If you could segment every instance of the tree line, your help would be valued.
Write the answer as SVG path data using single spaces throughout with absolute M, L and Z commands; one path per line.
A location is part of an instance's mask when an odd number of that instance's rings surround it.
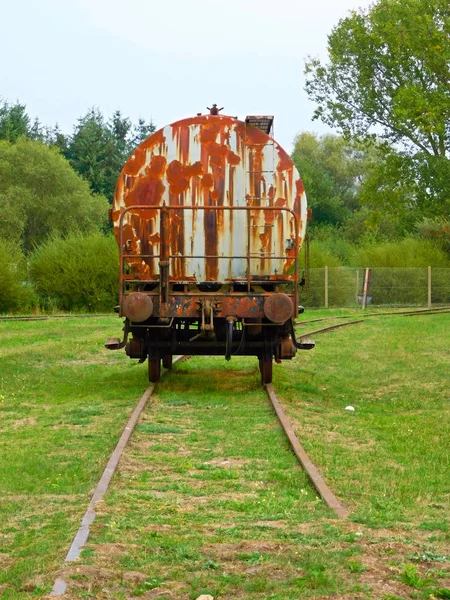
M 71 167 L 87 181 L 93 194 L 102 194 L 112 203 L 116 181 L 121 169 L 133 149 L 155 131 L 154 123 L 140 119 L 134 125 L 128 117 L 123 116 L 120 110 L 116 110 L 110 119 L 106 119 L 98 108 L 92 107 L 76 123 L 71 134 L 64 134 L 57 124 L 52 127 L 44 126 L 37 117 L 33 122 L 26 111 L 26 106 L 18 101 L 14 105 L 4 100 L 0 105 L 0 139 L 13 144 L 22 138 L 42 143 L 49 148 L 58 150 L 63 157 L 67 159 Z

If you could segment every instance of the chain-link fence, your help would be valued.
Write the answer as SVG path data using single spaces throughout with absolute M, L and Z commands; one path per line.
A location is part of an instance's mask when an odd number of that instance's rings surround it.
M 412 306 L 430 306 L 434 304 L 450 303 L 450 268 L 371 268 L 368 273 L 367 305 Z M 300 295 L 300 302 L 306 307 L 353 307 L 362 305 L 364 293 L 364 281 L 367 270 L 363 268 L 339 267 L 327 267 L 323 268 L 311 268 L 307 279 L 307 283 Z

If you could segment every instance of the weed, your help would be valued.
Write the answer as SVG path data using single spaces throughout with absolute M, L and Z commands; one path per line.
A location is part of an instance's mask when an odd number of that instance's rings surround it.
M 428 551 L 423 552 L 418 552 L 414 554 L 408 555 L 408 559 L 419 562 L 449 562 L 449 556 L 440 554 Z
M 147 579 L 141 584 L 133 590 L 133 594 L 137 596 L 144 595 L 148 591 L 156 588 L 160 586 L 164 579 L 156 577 L 151 578 Z
M 401 575 L 401 581 L 407 585 L 411 587 L 419 589 L 428 586 L 432 580 L 429 578 L 422 578 L 418 572 L 417 567 L 411 564 L 406 564 Z
M 359 562 L 355 561 L 349 561 L 348 563 L 348 567 L 351 573 L 360 573 L 365 571 L 366 567 Z

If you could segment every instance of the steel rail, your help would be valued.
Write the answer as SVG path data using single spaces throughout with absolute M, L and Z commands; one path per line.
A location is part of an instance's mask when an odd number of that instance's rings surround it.
M 339 328 L 349 326 L 355 324 L 361 323 L 365 320 L 361 319 L 358 319 L 360 320 L 348 321 L 350 322 L 341 323 L 331 326 L 316 330 L 300 334 L 298 336 L 300 339 L 311 336 L 311 335 L 315 335 L 323 333 Z
M 426 311 L 422 311 L 418 314 L 427 315 L 446 314 L 450 313 L 450 308 L 445 308 L 447 309 L 433 310 Z M 413 312 L 409 313 L 404 313 L 403 317 L 404 316 L 414 316 L 419 313 Z
M 77 319 L 103 317 L 115 316 L 114 313 L 103 313 L 101 314 L 91 314 L 69 315 L 46 315 L 24 316 L 19 315 L 15 316 L 0 316 L 0 321 L 33 321 L 55 319 Z
M 0 316 L 0 321 L 23 321 L 27 322 L 30 321 L 47 320 L 50 318 L 47 316 L 33 316 L 35 317 L 29 316 Z
M 90 532 L 90 527 L 96 517 L 95 507 L 103 498 L 108 489 L 113 476 L 116 470 L 125 448 L 134 430 L 135 426 L 155 388 L 156 384 L 151 383 L 136 406 L 114 450 L 96 487 L 93 495 L 86 511 L 82 519 L 81 524 L 74 538 L 64 561 L 66 563 L 79 559 L 81 551 L 89 536 Z M 50 597 L 61 596 L 67 591 L 67 583 L 63 577 L 58 577 L 55 581 Z M 187 357 L 179 356 L 174 359 L 173 364 L 183 360 Z
M 348 509 L 340 502 L 328 486 L 317 468 L 311 460 L 301 444 L 296 435 L 289 419 L 282 407 L 271 384 L 266 384 L 265 388 L 282 427 L 289 441 L 295 455 L 308 476 L 311 482 L 320 496 L 329 508 L 334 511 L 338 517 L 344 519 L 350 514 Z
M 366 313 L 360 317 L 366 318 L 375 316 L 398 315 L 407 315 L 443 313 L 450 312 L 450 306 L 443 306 L 441 307 L 428 308 L 405 311 L 376 312 L 370 313 Z M 336 315 L 334 316 L 330 316 L 324 317 L 303 321 L 298 321 L 294 324 L 301 325 L 317 322 L 330 320 L 337 319 L 345 319 L 352 318 L 356 315 Z

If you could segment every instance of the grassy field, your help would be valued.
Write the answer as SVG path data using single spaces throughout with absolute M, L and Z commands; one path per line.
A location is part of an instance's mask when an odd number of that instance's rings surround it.
M 311 598 L 384 599 L 450 597 L 449 504 L 450 493 L 449 406 L 450 314 L 416 317 L 376 317 L 356 326 L 316 337 L 316 349 L 274 368 L 274 385 L 302 442 L 336 494 L 352 511 L 348 521 L 339 521 L 321 503 L 293 458 L 259 382 L 255 359 L 196 358 L 178 366 L 160 383 L 120 465 L 110 492 L 101 506 L 82 558 L 64 571 L 70 587 L 66 598 L 196 598 L 203 592 L 218 598 L 280 599 Z M 0 398 L 0 599 L 42 598 L 49 592 L 99 477 L 129 415 L 146 386 L 146 367 L 128 359 L 122 352 L 108 352 L 101 347 L 105 337 L 117 334 L 119 319 L 113 318 L 0 324 L 1 345 Z M 309 318 L 335 313 L 314 311 Z

